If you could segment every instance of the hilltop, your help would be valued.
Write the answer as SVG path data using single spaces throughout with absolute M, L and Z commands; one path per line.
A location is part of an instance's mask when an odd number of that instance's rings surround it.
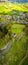
M 15 3 L 7 2 L 9 3 L 5 2 L 6 3 L 2 2 L 0 4 L 0 14 L 11 14 L 13 10 L 16 10 L 24 12 L 28 12 L 28 3 L 24 4 L 25 3 L 21 4 Z M 2 5 L 1 6 L 1 4 L 2 4 Z

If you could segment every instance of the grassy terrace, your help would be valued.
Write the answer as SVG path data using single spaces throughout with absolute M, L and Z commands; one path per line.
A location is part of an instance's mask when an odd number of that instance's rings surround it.
M 3 14 L 13 14 L 12 10 L 24 11 L 23 12 L 25 11 L 28 12 L 28 3 L 24 4 L 19 4 L 15 3 L 17 4 L 13 3 L 9 3 L 11 2 L 7 3 L 1 2 L 0 5 L 0 12 L 1 16 Z M 1 4 L 2 4 L 2 5 L 1 6 Z
M 12 33 L 17 33 L 15 34 L 20 35 L 23 31 L 23 30 L 25 27 L 25 25 L 17 24 L 12 24 L 12 30 L 11 28 Z M 0 39 L 0 48 L 4 47 L 6 45 L 9 40 L 9 38 L 8 34 L 2 39 Z M 9 31 L 9 26 L 7 26 L 8 28 Z
M 17 34 L 21 34 L 22 33 L 24 28 L 25 28 L 25 25 L 17 24 L 13 24 L 12 27 L 12 33 L 16 32 L 15 33 Z

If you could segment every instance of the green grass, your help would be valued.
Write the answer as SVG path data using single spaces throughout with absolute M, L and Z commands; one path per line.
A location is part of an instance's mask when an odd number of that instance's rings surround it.
M 25 34 L 23 38 L 21 38 L 21 40 L 18 39 L 13 42 L 12 43 L 12 49 L 11 47 L 10 51 L 7 52 L 7 54 L 5 54 L 4 58 L 1 62 L 7 65 L 19 65 L 20 62 L 24 56 L 25 56 L 28 49 L 28 43 L 27 45 L 28 41 L 27 43 L 28 35 L 26 37 Z M 12 27 L 13 32 L 15 32 L 15 28 L 17 28 L 16 31 L 16 33 L 18 33 L 18 34 L 22 32 L 24 31 L 22 30 L 26 27 L 23 25 L 17 24 L 13 24 Z M 28 59 L 26 59 L 23 63 L 22 65 L 26 65 L 28 63 Z M 17 32 L 17 29 L 19 29 L 18 32 Z M 13 29 L 14 27 L 14 31 Z M 19 32 L 19 31 L 20 31 L 21 32 Z M 26 62 L 26 63 L 25 64 L 25 62 Z M 1 65 L 2 65 L 2 64 L 1 63 Z
M 28 57 L 27 57 L 22 64 L 23 65 L 28 65 Z
M 17 24 L 13 24 L 12 27 L 12 33 L 16 32 L 15 33 L 17 34 L 21 34 L 22 33 L 24 28 L 25 28 L 25 25 Z
M 2 47 L 6 46 L 10 39 L 8 35 L 8 33 L 6 36 L 0 39 L 0 48 L 4 48 Z
M 11 32 L 14 33 L 18 34 L 19 36 L 23 31 L 23 30 L 25 27 L 25 25 L 17 24 L 12 24 L 12 27 Z M 1 39 L 0 40 L 0 48 L 4 47 L 7 43 L 9 41 L 9 37 L 6 37 L 9 35 L 5 35 L 7 36 Z M 8 27 L 8 32 L 9 30 L 9 28 L 10 24 L 6 27 Z M 8 40 L 8 41 L 7 42 L 7 40 Z
M 8 52 L 5 56 L 4 60 L 3 61 L 6 65 L 10 65 L 8 64 L 13 65 L 19 65 L 20 62 L 25 55 L 27 50 L 27 46 L 28 44 L 26 42 L 26 36 L 25 36 L 19 41 L 18 39 L 17 41 L 15 40 L 13 44 L 12 42 L 13 45 L 10 51 L 11 52 Z M 27 61 L 26 60 L 26 62 L 27 62 Z
M 13 42 L 12 43 L 12 48 L 10 49 L 11 50 L 6 53 L 8 54 L 5 54 L 4 58 L 1 62 L 7 65 L 19 65 L 20 62 L 25 55 L 27 50 L 28 50 L 28 44 L 27 40 L 28 38 L 28 34 L 27 36 L 23 35 L 25 36 L 20 40 L 18 39 Z M 14 13 L 13 10 L 16 10 L 20 12 L 21 11 L 26 12 L 24 11 L 28 12 L 28 8 L 26 7 L 28 7 L 28 3 L 26 4 L 18 4 L 12 3 L 14 4 L 10 3 L 6 3 L 2 2 L 4 3 L 0 3 L 0 15 L 6 14 L 11 15 L 15 14 Z M 11 30 L 13 34 L 15 32 L 17 34 L 21 34 L 22 33 L 24 28 L 25 28 L 25 25 L 17 24 L 12 24 L 12 29 Z M 6 42 L 5 44 L 5 39 L 0 39 L 0 48 L 4 47 L 9 40 L 9 39 L 8 35 L 6 38 Z M 28 58 L 26 58 L 26 59 L 23 63 L 22 65 L 28 65 Z M 7 20 L 2 18 L 0 19 L 1 23 L 3 20 L 3 22 Z M 19 14 L 17 13 L 16 13 L 17 15 Z M 0 65 L 2 65 L 1 63 Z M 2 5 L 1 6 L 1 4 L 2 4 Z M 9 23 L 9 25 L 10 25 L 10 24 Z M 8 40 L 8 41 L 7 42 L 7 40 Z
M 24 12 L 24 11 L 28 12 L 28 3 L 24 4 L 20 4 L 10 3 L 11 2 L 7 3 L 2 2 L 1 4 L 0 2 L 0 14 L 12 14 L 12 11 L 15 10 L 21 11 Z M 27 5 L 26 6 L 26 4 L 27 4 Z
M 5 45 L 4 39 L 0 39 L 0 48 L 4 47 Z

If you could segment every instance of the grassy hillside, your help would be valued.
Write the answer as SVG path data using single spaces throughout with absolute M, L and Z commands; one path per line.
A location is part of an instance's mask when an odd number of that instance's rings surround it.
M 8 3 L 6 2 L 6 3 L 2 2 L 0 3 L 0 25 L 3 22 L 4 23 L 4 22 L 8 22 L 9 21 L 9 24 L 5 26 L 0 26 L 0 65 L 28 65 L 28 53 L 27 52 L 28 52 L 28 25 L 24 25 L 23 22 L 25 23 L 26 20 L 26 24 L 28 22 L 28 3 L 25 3 L 26 4 Z M 7 34 L 6 34 L 6 31 L 7 31 Z M 11 43 L 13 44 L 11 45 Z M 16 15 L 15 12 L 16 12 Z M 20 22 L 20 25 L 19 22 Z M 22 21 L 22 24 L 21 24 Z M 8 44 L 9 41 L 9 44 Z M 21 19 L 19 20 L 19 19 Z M 3 14 L 4 14 L 4 15 Z M 6 15 L 5 15 L 6 14 Z M 8 15 L 7 15 L 8 14 Z M 14 15 L 13 14 L 14 14 Z M 15 20 L 16 19 L 16 20 Z M 17 23 L 18 22 L 18 23 Z M 6 24 L 6 23 L 5 23 Z M 2 25 L 3 25 L 3 24 Z M 9 44 L 10 44 L 10 45 Z M 11 46 L 10 45 L 11 45 Z M 10 47 L 9 47 L 10 46 Z M 2 49 L 2 50 L 1 50 Z M 23 60 L 24 59 L 24 60 Z
M 19 4 L 15 3 L 17 4 L 13 3 L 7 3 L 1 2 L 0 5 L 0 14 L 8 14 L 9 13 L 10 15 L 10 11 L 15 10 L 21 11 L 25 11 L 28 12 L 28 3 L 24 4 Z M 12 12 L 11 11 L 11 13 L 12 13 Z
M 28 44 L 26 42 L 26 36 L 25 36 L 19 41 L 20 40 L 15 40 L 14 43 L 11 44 L 13 44 L 11 49 L 10 50 L 4 57 L 3 62 L 2 60 L 3 64 L 10 65 L 15 65 L 13 64 L 18 65 L 19 65 L 21 61 L 25 56 L 27 51 L 27 46 Z M 28 65 L 26 64 L 21 64 L 24 65 Z M 27 63 L 28 63 L 27 59 L 26 62 Z M 24 60 L 24 62 L 25 62 L 25 61 Z M 2 65 L 2 64 L 1 63 L 1 65 Z
M 17 33 L 15 34 L 20 35 L 23 31 L 23 30 L 25 27 L 25 25 L 15 24 L 13 24 L 12 27 L 11 32 L 13 33 Z M 7 35 L 1 39 L 0 40 L 0 48 L 4 47 L 7 43 L 9 41 L 9 37 L 7 33 Z M 7 27 L 9 32 L 9 30 L 10 30 L 8 25 Z
M 25 25 L 15 24 L 13 24 L 12 27 L 12 32 L 14 33 L 15 32 L 17 34 L 21 34 L 22 33 L 24 28 L 25 28 Z

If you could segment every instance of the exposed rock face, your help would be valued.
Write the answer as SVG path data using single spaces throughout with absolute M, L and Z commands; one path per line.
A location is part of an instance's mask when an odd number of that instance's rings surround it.
M 0 26 L 4 26 L 3 27 L 7 25 L 8 24 L 10 24 L 8 23 L 12 21 L 16 23 L 21 23 L 28 24 L 28 13 L 26 13 L 22 12 L 14 11 L 14 14 L 12 15 L 0 15 Z M 18 12 L 18 16 L 17 13 L 17 12 Z M 1 24 L 1 22 L 2 22 L 2 23 Z
M 14 14 L 12 16 L 11 15 L 4 15 L 2 16 L 2 15 L 0 15 L 0 19 L 2 18 L 2 19 L 5 19 L 5 21 L 9 20 L 10 21 L 11 20 L 17 21 L 17 20 L 27 20 L 28 19 L 28 13 L 19 12 L 18 16 L 16 15 L 17 12 L 16 11 L 14 11 L 15 14 Z M 15 13 L 16 12 L 16 13 Z M 1 21 L 1 20 L 0 20 Z

